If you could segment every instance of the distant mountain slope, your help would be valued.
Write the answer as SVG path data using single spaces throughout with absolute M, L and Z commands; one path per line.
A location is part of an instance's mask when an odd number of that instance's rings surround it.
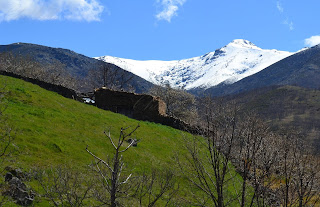
M 247 40 L 237 39 L 225 46 L 212 52 L 206 54 L 202 56 L 193 58 L 175 61 L 158 61 L 154 60 L 146 61 L 141 61 L 119 58 L 108 56 L 104 56 L 97 58 L 106 62 L 112 63 L 137 75 L 156 84 L 168 83 L 172 86 L 187 89 L 202 88 L 206 89 L 219 84 L 220 83 L 230 84 L 235 82 L 260 71 L 270 65 L 288 56 L 292 55 L 292 53 L 283 51 L 262 49 Z
M 308 141 L 315 149 L 317 153 L 320 153 L 320 90 L 308 89 L 295 86 L 272 86 L 249 91 L 234 95 L 229 95 L 222 98 L 227 102 L 235 102 L 245 111 L 253 111 L 259 114 L 263 119 L 267 121 L 274 130 L 278 130 L 282 127 L 289 129 L 293 129 L 301 133 L 302 133 L 304 139 L 308 139 Z
M 54 48 L 40 45 L 24 43 L 16 43 L 8 45 L 0 45 L 0 52 L 11 52 L 15 54 L 18 54 L 29 57 L 38 62 L 44 65 L 54 64 L 57 62 L 61 63 L 65 66 L 65 70 L 80 81 L 83 81 L 83 78 L 85 78 L 90 70 L 96 70 L 97 66 L 100 61 L 77 53 L 67 49 L 58 48 Z M 137 92 L 144 92 L 154 85 L 147 81 L 142 78 L 131 73 L 126 71 L 123 72 L 129 76 L 133 76 L 131 81 L 132 85 Z M 111 69 L 123 71 L 123 69 L 110 63 Z M 89 85 L 88 87 L 81 89 L 85 91 L 94 89 Z
M 15 43 L 8 45 L 0 45 L 0 52 L 11 52 L 13 53 L 31 57 L 35 60 L 43 64 L 52 64 L 56 61 L 58 61 L 65 65 L 66 65 L 68 71 L 74 75 L 82 76 L 82 77 L 86 75 L 88 71 L 94 67 L 94 65 L 98 63 L 97 59 L 90 58 L 67 49 L 58 48 L 54 48 L 40 45 L 25 43 Z
M 251 76 L 245 78 L 231 85 L 222 84 L 209 88 L 205 92 L 214 96 L 220 96 L 228 94 L 234 94 L 254 89 L 259 88 L 275 85 L 294 85 L 309 88 L 320 88 L 320 44 L 311 48 L 302 51 L 284 59 Z

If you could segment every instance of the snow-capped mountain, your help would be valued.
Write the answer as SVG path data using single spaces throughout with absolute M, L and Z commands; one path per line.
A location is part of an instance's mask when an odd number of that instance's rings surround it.
M 163 84 L 168 83 L 173 87 L 177 87 L 186 89 L 203 88 L 205 89 L 219 84 L 220 83 L 231 84 L 260 71 L 276 62 L 293 54 L 289 52 L 276 50 L 262 49 L 258 47 L 249 41 L 241 39 L 236 39 L 227 45 L 212 52 L 210 52 L 202 56 L 188 59 L 173 61 L 164 61 L 154 60 L 142 61 L 120 58 L 109 56 L 104 56 L 96 58 L 114 64 L 139 76 L 155 84 Z

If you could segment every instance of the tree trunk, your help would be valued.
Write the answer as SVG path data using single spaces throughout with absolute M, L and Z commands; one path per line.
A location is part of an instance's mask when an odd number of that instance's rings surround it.
M 111 187 L 110 198 L 111 196 L 111 207 L 115 207 L 117 206 L 116 201 L 117 185 L 118 176 L 119 160 L 118 156 L 118 152 L 117 150 L 114 158 L 114 166 L 112 174 Z
M 245 205 L 245 201 L 246 187 L 247 173 L 247 169 L 245 166 L 244 176 L 243 176 L 242 191 L 241 206 L 242 207 L 246 206 Z
M 218 206 L 216 207 L 224 207 L 223 194 L 223 190 L 222 185 L 218 185 L 217 189 L 218 197 L 218 204 L 217 202 Z

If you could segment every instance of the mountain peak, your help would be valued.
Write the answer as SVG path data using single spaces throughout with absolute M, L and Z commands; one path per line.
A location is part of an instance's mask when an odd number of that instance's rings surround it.
M 14 43 L 8 45 L 35 45 L 31 43 L 18 42 Z
M 188 59 L 173 61 L 140 61 L 110 57 L 112 56 L 99 58 L 99 59 L 116 65 L 152 82 L 156 84 L 163 84 L 168 83 L 175 88 L 183 88 L 187 90 L 199 88 L 209 88 L 217 85 L 221 83 L 230 84 L 256 73 L 278 61 L 291 55 L 292 53 L 281 51 L 262 49 L 256 46 L 249 41 L 241 39 L 237 39 L 222 48 L 221 48 L 202 56 Z
M 236 39 L 234 40 L 227 45 L 228 46 L 233 46 L 247 48 L 259 48 L 256 45 L 249 41 L 244 39 Z

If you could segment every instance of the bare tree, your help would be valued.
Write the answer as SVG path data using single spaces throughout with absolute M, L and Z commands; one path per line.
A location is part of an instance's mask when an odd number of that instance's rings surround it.
M 62 86 L 76 90 L 80 88 L 80 87 L 76 79 L 66 71 L 65 65 L 58 61 L 55 61 L 49 65 L 43 65 L 33 59 L 29 56 L 25 56 L 18 54 L 14 54 L 10 52 L 4 52 L 0 54 L 0 70 L 22 76 L 23 77 L 35 79 L 49 83 Z
M 9 72 L 31 78 L 37 78 L 42 77 L 43 69 L 39 63 L 35 61 L 29 56 L 23 56 L 19 54 L 14 54 L 11 52 L 2 52 L 4 53 L 0 53 L 0 70 L 7 72 Z
M 59 85 L 75 90 L 79 90 L 81 87 L 81 83 L 78 82 L 76 78 L 71 75 L 66 69 L 66 66 L 60 62 L 56 60 L 54 62 L 49 65 L 47 65 L 43 71 L 44 71 L 42 75 L 46 77 L 41 77 L 40 80 L 57 85 Z
M 73 207 L 88 206 L 88 199 L 92 198 L 93 195 L 92 190 L 95 184 L 94 176 L 88 173 L 84 174 L 79 172 L 74 172 L 73 170 L 66 167 L 58 167 L 49 171 L 41 170 L 37 170 L 34 174 L 36 179 L 44 192 L 42 196 L 50 200 L 52 206 L 69 206 Z
M 205 97 L 201 103 L 202 108 L 200 112 L 203 120 L 203 128 L 206 129 L 202 132 L 203 138 L 194 138 L 193 142 L 189 142 L 185 140 L 188 152 L 187 159 L 187 164 L 177 160 L 181 169 L 192 184 L 206 195 L 201 201 L 198 198 L 198 205 L 203 206 L 212 205 L 220 207 L 225 206 L 262 206 L 275 205 L 274 200 L 270 199 L 273 194 L 273 187 L 278 183 L 279 177 L 275 175 L 279 172 L 280 144 L 278 136 L 271 132 L 266 124 L 255 115 L 251 113 L 240 112 L 236 104 L 232 103 L 227 103 L 222 100 L 214 100 L 209 97 Z M 241 176 L 241 178 L 232 172 L 231 162 L 233 164 Z M 233 194 L 227 191 L 233 188 Z
M 254 114 L 250 112 L 251 113 L 242 113 L 239 117 L 240 120 L 237 128 L 239 132 L 234 144 L 235 144 L 235 149 L 233 152 L 233 158 L 232 162 L 241 176 L 241 180 L 235 177 L 234 182 L 237 182 L 241 189 L 237 190 L 235 186 L 235 192 L 237 193 L 238 197 L 239 206 L 262 206 L 275 205 L 274 200 L 269 199 L 273 194 L 271 189 L 271 186 L 276 184 L 277 180 L 274 174 L 278 171 L 279 149 L 279 137 L 274 134 L 265 123 Z
M 160 97 L 166 104 L 167 108 L 167 109 L 166 113 L 171 116 L 173 116 L 187 122 L 188 123 L 192 124 L 196 124 L 198 120 L 198 113 L 196 107 L 196 101 L 195 96 L 181 89 L 174 89 L 168 84 L 167 84 L 163 86 L 155 86 L 149 90 L 149 94 Z
M 5 90 L 5 86 L 4 84 L 0 90 L 0 160 L 3 161 L 12 151 L 11 145 L 14 139 L 15 135 L 14 131 L 11 125 L 8 123 L 7 118 L 8 118 L 4 113 L 7 107 L 7 105 L 5 102 L 5 96 L 6 92 Z
M 257 167 L 257 163 L 259 158 L 259 154 L 264 150 L 263 145 L 268 135 L 268 127 L 264 125 L 262 121 L 257 118 L 254 114 L 245 114 L 241 116 L 241 122 L 239 128 L 239 133 L 237 139 L 236 137 L 235 146 L 236 150 L 234 152 L 234 156 L 233 156 L 236 161 L 233 163 L 237 165 L 242 177 L 242 184 L 240 196 L 240 201 L 239 203 L 241 207 L 245 206 L 247 202 L 246 198 L 247 196 L 247 188 L 248 182 L 251 177 L 253 171 Z
M 105 188 L 109 195 L 109 200 L 104 202 L 112 207 L 120 206 L 118 199 L 128 194 L 128 189 L 125 188 L 125 186 L 128 182 L 131 176 L 131 174 L 128 176 L 123 176 L 124 163 L 122 159 L 122 153 L 126 152 L 134 143 L 134 142 L 129 143 L 127 147 L 122 147 L 125 142 L 139 127 L 139 125 L 132 130 L 127 133 L 128 128 L 121 128 L 119 137 L 117 141 L 118 142 L 114 142 L 112 136 L 111 138 L 110 130 L 105 133 L 112 145 L 114 149 L 113 158 L 110 160 L 105 161 L 90 151 L 87 146 L 86 150 L 89 154 L 95 158 L 96 162 L 96 167 L 97 171 L 103 179 L 103 184 Z
M 219 103 L 215 103 L 210 99 L 206 99 L 203 103 L 206 123 L 203 127 L 206 128 L 204 134 L 204 139 L 195 137 L 191 143 L 185 140 L 188 153 L 186 156 L 186 164 L 179 160 L 178 161 L 181 170 L 186 176 L 189 181 L 198 189 L 207 195 L 207 197 L 211 202 L 205 199 L 199 205 L 203 206 L 210 205 L 221 207 L 231 205 L 235 201 L 236 197 L 228 193 L 228 188 L 232 187 L 232 180 L 235 174 L 232 174 L 231 166 L 232 156 L 235 149 L 235 142 L 239 132 L 237 128 L 237 107 L 234 105 L 230 105 Z
M 279 152 L 280 140 L 278 136 L 271 132 L 268 132 L 263 140 L 262 139 L 261 148 L 257 154 L 255 159 L 252 162 L 250 178 L 249 182 L 254 189 L 254 193 L 248 201 L 250 201 L 250 206 L 253 206 L 255 204 L 262 207 L 267 206 L 271 206 L 275 205 L 276 206 L 278 202 L 274 192 L 273 191 L 272 187 L 278 183 L 278 179 L 275 175 L 279 172 Z M 272 197 L 275 199 L 270 199 Z
M 297 160 L 295 160 L 295 158 L 299 152 L 298 145 L 299 140 L 297 139 L 296 134 L 288 134 L 286 133 L 281 136 L 282 141 L 280 151 L 282 160 L 281 158 L 279 165 L 279 178 L 281 182 L 279 187 L 278 190 L 279 197 L 281 198 L 281 202 L 282 206 L 288 207 L 293 205 L 292 201 L 294 200 L 294 196 L 293 181 Z
M 136 178 L 136 184 L 134 190 L 133 197 L 137 198 L 139 202 L 140 207 L 145 206 L 151 207 L 156 205 L 160 200 L 165 200 L 163 205 L 168 206 L 174 196 L 177 194 L 179 188 L 178 184 L 176 187 L 176 181 L 174 175 L 171 171 L 167 171 L 163 173 L 153 170 L 150 175 L 146 173 L 144 173 L 140 176 Z
M 301 153 L 296 158 L 298 162 L 296 167 L 295 174 L 293 181 L 294 187 L 296 194 L 296 202 L 292 202 L 298 204 L 296 205 L 300 207 L 307 206 L 317 206 L 320 202 L 320 171 L 319 173 L 320 167 L 319 159 L 309 154 Z
M 86 81 L 88 85 L 90 85 L 95 88 L 104 87 L 115 90 L 123 90 L 125 91 L 132 90 L 131 82 L 134 76 L 129 72 L 122 69 L 112 64 L 103 62 L 99 62 L 94 69 L 93 69 L 88 72 L 87 81 Z
M 14 131 L 12 126 L 8 123 L 8 118 L 6 114 L 4 113 L 7 107 L 7 104 L 5 100 L 5 96 L 7 92 L 6 87 L 4 83 L 0 83 L 0 160 L 2 171 L 4 167 L 4 164 L 3 164 L 8 156 L 15 150 L 12 146 L 12 144 L 15 138 L 15 131 Z M 6 199 L 3 195 L 1 199 L 0 197 L 0 206 L 3 206 L 7 201 Z
M 240 206 L 272 206 L 276 205 L 289 206 L 313 206 L 319 203 L 320 196 L 319 191 L 319 160 L 314 157 L 304 144 L 297 133 L 284 133 L 280 136 L 272 133 L 264 123 L 256 117 L 249 114 L 249 116 L 241 116 L 242 122 L 241 121 L 240 131 L 236 146 L 238 150 L 235 151 L 236 154 L 234 163 L 240 170 L 242 177 L 242 188 L 240 192 L 239 202 Z M 247 185 L 253 187 L 254 191 L 253 195 L 249 195 L 246 191 Z
M 280 150 L 282 159 L 280 160 L 279 171 L 279 175 L 278 179 L 282 182 L 277 190 L 280 196 L 282 205 L 287 207 L 290 206 L 316 206 L 320 201 L 320 167 L 319 159 L 313 156 L 310 151 L 306 150 L 307 147 L 296 132 L 289 133 L 284 133 L 281 135 L 282 141 Z

